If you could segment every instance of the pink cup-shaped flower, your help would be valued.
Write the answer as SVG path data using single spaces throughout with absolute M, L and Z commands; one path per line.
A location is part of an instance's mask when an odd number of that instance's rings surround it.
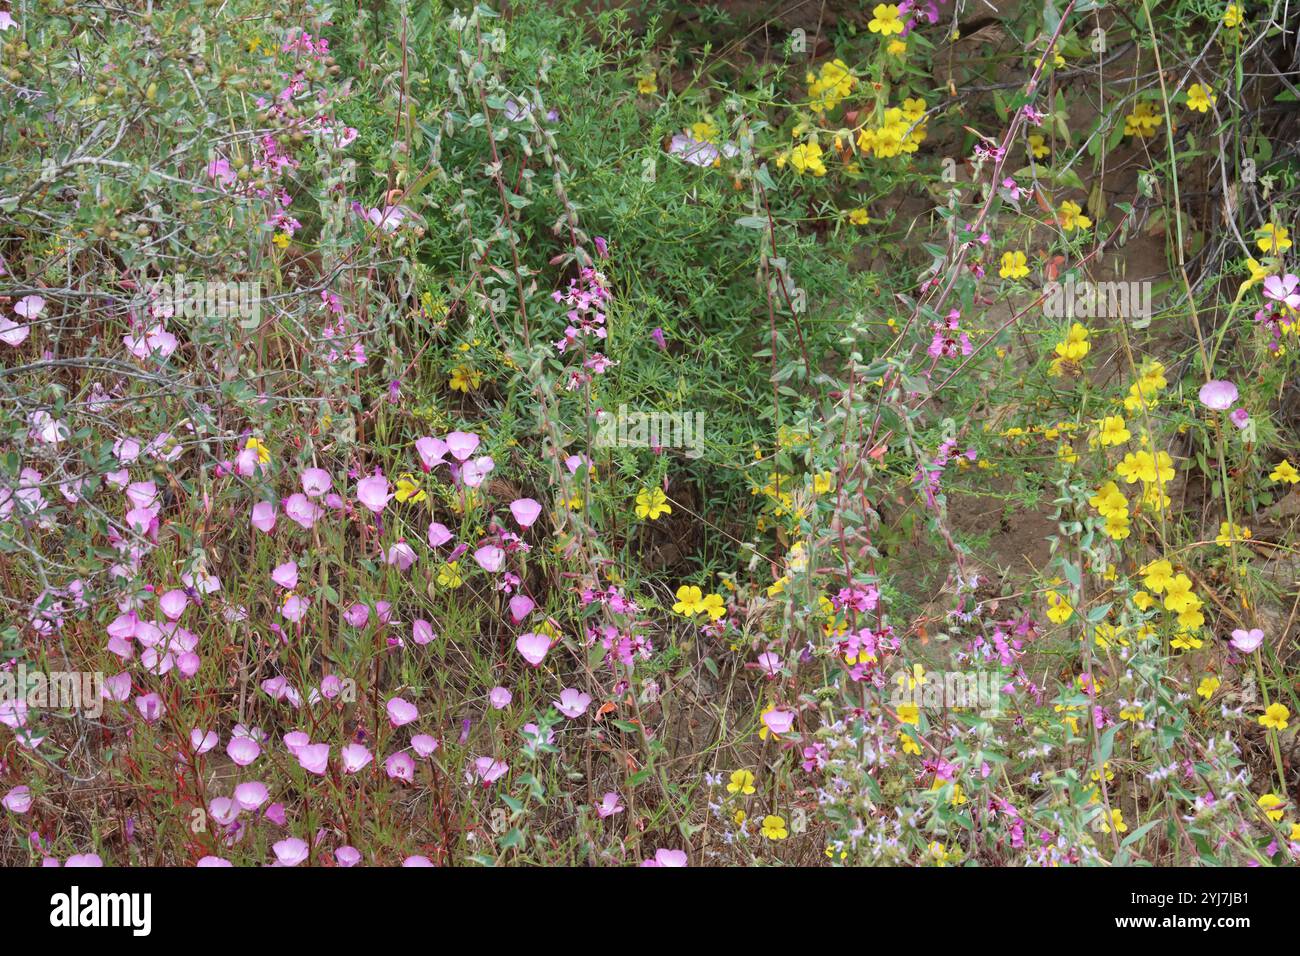
M 146 722 L 152 723 L 158 721 L 165 714 L 165 708 L 161 698 L 156 692 L 136 697 L 136 707 L 139 712 Z
M 283 589 L 291 591 L 298 585 L 298 567 L 296 562 L 290 561 L 278 565 L 272 572 L 271 576 L 273 582 Z
M 416 560 L 416 554 L 409 544 L 404 541 L 398 541 L 391 546 L 386 555 L 386 563 L 391 566 L 395 566 L 403 573 L 409 570 Z
M 178 620 L 189 604 L 189 600 L 184 591 L 174 589 L 166 592 L 160 599 L 159 607 L 167 618 L 172 621 Z
M 358 482 L 356 491 L 357 497 L 361 504 L 374 513 L 378 514 L 383 511 L 391 497 L 389 482 L 385 476 L 377 474 L 363 479 Z
M 521 498 L 512 502 L 510 506 L 512 514 L 518 524 L 525 529 L 531 526 L 541 514 L 542 508 L 538 502 L 531 498 Z
M 474 433 L 466 433 L 457 431 L 448 434 L 446 440 L 447 450 L 459 461 L 465 461 L 477 448 L 480 442 L 479 436 Z
M 310 530 L 323 513 L 319 505 L 302 493 L 296 493 L 283 501 L 283 506 L 285 514 L 302 528 Z
M 532 632 L 528 632 L 519 636 L 516 641 L 516 648 L 528 663 L 535 667 L 539 665 L 545 657 L 550 647 L 550 637 Z
M 516 624 L 521 623 L 531 612 L 535 606 L 535 602 L 528 596 L 521 594 L 517 594 L 510 599 L 509 604 L 509 610 L 512 620 Z
M 653 860 L 645 860 L 641 866 L 670 867 L 685 867 L 689 865 L 687 855 L 684 851 L 661 848 L 656 850 Z
M 1220 411 L 1229 409 L 1238 400 L 1238 389 L 1231 381 L 1214 380 L 1208 382 L 1201 387 L 1198 394 L 1201 403 L 1211 409 Z
M 470 771 L 467 775 L 470 780 L 477 778 L 486 786 L 498 780 L 508 772 L 509 768 L 508 763 L 485 756 L 476 759 L 473 763 Z
M 429 436 L 425 436 L 416 440 L 415 445 L 417 453 L 420 458 L 423 471 L 427 472 L 440 464 L 445 464 L 444 458 L 449 449 L 447 443 L 440 439 Z
M 478 488 L 496 465 L 490 456 L 480 456 L 464 464 L 462 468 L 462 479 L 467 487 Z
M 473 556 L 475 561 L 486 571 L 490 573 L 495 573 L 501 569 L 505 553 L 503 549 L 494 545 L 487 545 L 476 549 Z
M 454 536 L 445 525 L 435 521 L 430 524 L 428 529 L 427 538 L 428 542 L 431 547 L 436 548 L 451 541 Z
M 291 837 L 277 842 L 272 846 L 279 866 L 290 867 L 295 866 L 306 860 L 309 854 L 309 848 L 306 842 L 298 838 Z
M 236 735 L 229 741 L 226 751 L 230 759 L 237 765 L 243 767 L 251 765 L 260 756 L 261 750 L 259 743 L 253 738 L 242 735 Z
M 604 795 L 601 803 L 597 805 L 596 810 L 599 817 L 603 819 L 622 812 L 626 809 L 621 805 L 619 793 L 613 792 L 607 792 Z
M 362 858 L 360 852 L 350 845 L 345 845 L 337 849 L 334 854 L 336 862 L 340 867 L 352 867 L 358 864 Z
M 591 702 L 591 696 L 572 688 L 566 688 L 561 691 L 559 700 L 551 702 L 560 712 L 571 719 L 575 719 L 585 713 Z
M 412 625 L 412 641 L 418 645 L 426 645 L 430 643 L 434 640 L 435 636 L 432 626 L 427 620 L 421 619 L 416 619 Z
M 373 754 L 361 744 L 353 743 L 342 748 L 341 754 L 343 763 L 343 769 L 346 774 L 355 774 L 372 762 Z
M 11 789 L 0 801 L 0 806 L 15 814 L 25 814 L 31 807 L 33 800 L 30 788 L 25 785 L 20 785 Z
M 411 746 L 417 755 L 423 758 L 426 758 L 436 751 L 440 745 L 438 740 L 427 734 L 416 734 L 411 739 Z
M 762 714 L 762 721 L 773 735 L 778 736 L 789 732 L 793 725 L 795 715 L 792 711 L 778 709 Z
M 268 788 L 262 782 L 246 782 L 237 785 L 234 791 L 234 799 L 241 809 L 247 811 L 253 811 L 259 809 L 269 798 Z
M 512 699 L 512 693 L 505 687 L 499 686 L 492 689 L 489 693 L 489 702 L 496 710 L 501 710 L 508 706 Z
M 131 687 L 131 680 L 128 671 L 105 678 L 101 690 L 101 694 L 105 699 L 120 702 L 126 701 L 130 695 Z
M 324 775 L 327 768 L 330 748 L 328 744 L 311 744 L 299 748 L 296 753 L 300 766 L 309 773 L 320 775 Z
M 276 512 L 275 505 L 267 502 L 259 502 L 253 506 L 251 514 L 251 523 L 253 527 L 264 533 L 269 533 L 274 529 L 276 521 Z
M 291 622 L 296 623 L 302 620 L 309 608 L 309 599 L 295 594 L 289 594 L 281 606 L 281 612 L 284 617 Z
M 401 727 L 418 719 L 419 713 L 415 705 L 400 697 L 395 697 L 388 700 L 386 708 L 390 721 L 394 727 Z
M 1262 644 L 1265 636 L 1262 629 L 1237 629 L 1232 632 L 1231 643 L 1234 648 L 1244 654 L 1252 653 Z
M 332 488 L 332 479 L 328 472 L 319 468 L 308 468 L 303 471 L 301 477 L 301 484 L 303 491 L 308 497 L 315 498 L 325 494 Z
M 229 827 L 236 821 L 241 811 L 239 807 L 234 800 L 224 797 L 217 797 L 210 801 L 208 808 L 211 817 L 219 824 L 224 827 Z
M 413 782 L 415 766 L 411 757 L 404 752 L 398 752 L 391 755 L 385 762 L 385 770 L 390 778 L 404 781 L 408 783 Z

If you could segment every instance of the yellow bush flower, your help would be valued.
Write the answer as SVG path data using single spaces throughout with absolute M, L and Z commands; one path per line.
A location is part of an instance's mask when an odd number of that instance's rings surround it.
M 1285 812 L 1283 808 L 1286 802 L 1282 797 L 1270 792 L 1260 796 L 1257 801 L 1257 805 L 1264 810 L 1267 817 L 1275 823 L 1281 821 Z
M 1225 521 L 1221 523 L 1220 529 L 1215 541 L 1217 545 L 1226 547 L 1230 545 L 1232 541 L 1241 541 L 1250 539 L 1252 535 L 1251 530 L 1247 527 L 1236 525 Z
M 1289 230 L 1284 226 L 1278 226 L 1268 222 L 1256 232 L 1256 240 L 1258 248 L 1265 253 L 1276 252 L 1282 252 L 1292 247 L 1292 242 L 1289 237 Z
M 459 571 L 458 562 L 447 562 L 439 571 L 437 577 L 437 583 L 441 586 L 447 587 L 453 589 L 460 587 L 463 582 L 463 578 Z
M 1103 529 L 1108 536 L 1114 540 L 1119 541 L 1127 539 L 1131 534 L 1130 518 L 1126 515 L 1122 516 L 1112 515 L 1107 517 L 1103 524 Z
M 1047 590 L 1046 597 L 1048 607 L 1047 616 L 1053 622 L 1059 624 L 1068 621 L 1073 614 L 1073 609 L 1066 598 L 1054 590 Z
M 1043 158 L 1050 154 L 1051 150 L 1046 144 L 1044 136 L 1040 134 L 1030 134 L 1028 137 L 1029 150 L 1034 158 Z
M 1217 96 L 1209 85 L 1193 84 L 1187 90 L 1187 105 L 1191 110 L 1204 113 L 1217 101 Z
M 1195 610 L 1199 604 L 1199 600 L 1193 592 L 1191 580 L 1184 574 L 1178 573 L 1167 583 L 1164 596 L 1164 609 L 1180 614 L 1188 610 Z
M 666 495 L 660 487 L 642 488 L 638 493 L 636 498 L 635 513 L 638 518 L 642 519 L 657 520 L 661 515 L 672 513 L 672 507 L 667 502 Z
M 1110 811 L 1110 819 L 1109 824 L 1103 815 L 1100 825 L 1102 833 L 1110 833 L 1112 825 L 1117 833 L 1122 833 L 1127 832 L 1128 828 L 1123 819 L 1122 810 L 1118 808 L 1115 808 Z
M 1123 635 L 1122 629 L 1112 624 L 1103 622 L 1097 625 L 1094 632 L 1094 643 L 1103 650 L 1108 649 L 1114 644 L 1124 647 L 1129 646 L 1129 642 Z
M 700 610 L 706 612 L 711 620 L 715 621 L 725 615 L 726 611 L 723 600 L 719 594 L 713 593 L 709 593 L 700 603 Z
M 1089 337 L 1090 333 L 1086 327 L 1078 323 L 1074 323 L 1068 332 L 1065 340 L 1057 344 L 1054 349 L 1055 354 L 1061 359 L 1072 362 L 1080 362 L 1090 351 Z
M 1250 274 L 1248 278 L 1241 283 L 1239 287 L 1239 294 L 1247 290 L 1266 279 L 1270 274 L 1270 270 L 1252 257 L 1248 257 L 1246 260 L 1247 269 Z
M 1276 482 L 1285 482 L 1293 484 L 1300 480 L 1300 473 L 1291 464 L 1288 459 L 1283 459 L 1269 475 L 1269 478 Z
M 1143 576 L 1143 586 L 1157 594 L 1162 593 L 1174 579 L 1174 575 L 1171 562 L 1161 559 L 1149 563 L 1141 568 L 1138 573 Z
M 482 380 L 482 373 L 474 369 L 462 365 L 454 368 L 449 383 L 449 388 L 466 393 L 478 389 Z
M 401 503 L 410 502 L 415 503 L 427 500 L 427 494 L 419 485 L 411 474 L 407 473 L 400 476 L 396 481 L 394 498 Z
M 1263 726 L 1280 732 L 1288 728 L 1289 709 L 1279 703 L 1273 703 L 1266 709 L 1265 713 L 1258 718 L 1258 722 Z
M 1165 451 L 1158 451 L 1154 456 L 1145 450 L 1134 453 L 1126 453 L 1123 459 L 1115 468 L 1116 473 L 1130 485 L 1140 480 L 1145 483 L 1163 485 L 1173 479 L 1175 473 L 1172 459 Z
M 245 450 L 252 450 L 256 451 L 258 462 L 263 465 L 268 464 L 271 459 L 271 454 L 269 449 L 265 444 L 255 437 L 251 437 L 246 441 Z
M 1121 416 L 1107 416 L 1102 418 L 1099 424 L 1100 430 L 1098 439 L 1102 447 L 1118 445 L 1128 441 L 1132 437 Z
M 730 781 L 726 787 L 727 793 L 746 795 L 750 795 L 756 792 L 754 774 L 750 771 L 742 769 L 733 772 L 730 776 Z
M 1075 229 L 1086 229 L 1092 226 L 1092 220 L 1083 214 L 1082 208 L 1078 203 L 1071 201 L 1066 201 L 1061 204 L 1058 214 L 1058 222 L 1064 231 L 1069 232 Z
M 999 274 L 1002 278 L 1017 279 L 1027 276 L 1030 271 L 1028 267 L 1025 253 L 1021 251 L 1005 252 L 1001 259 Z
M 869 32 L 877 33 L 886 38 L 894 34 L 901 34 L 905 27 L 900 15 L 899 7 L 894 4 L 878 4 L 873 10 L 873 17 L 868 24 Z
M 834 109 L 843 99 L 850 95 L 857 81 L 845 62 L 839 58 L 821 65 L 820 75 L 808 74 L 810 107 L 814 112 L 821 113 Z
M 1136 104 L 1131 112 L 1125 118 L 1124 135 L 1145 138 L 1152 136 L 1164 120 L 1163 114 L 1156 111 L 1155 105 L 1149 101 L 1143 101 Z
M 679 587 L 676 593 L 677 602 L 672 607 L 673 611 L 688 617 L 692 617 L 704 610 L 702 590 L 698 587 L 684 585 Z
M 1127 519 L 1128 515 L 1128 501 L 1113 481 L 1107 481 L 1088 502 L 1104 517 L 1117 516 Z
M 761 832 L 763 836 L 770 840 L 783 840 L 787 838 L 788 834 L 785 821 L 782 817 L 774 815 L 766 815 L 762 822 Z
M 827 170 L 822 160 L 823 151 L 817 143 L 807 143 L 794 147 L 790 154 L 790 162 L 793 168 L 800 174 L 806 172 L 818 177 L 826 175 Z

